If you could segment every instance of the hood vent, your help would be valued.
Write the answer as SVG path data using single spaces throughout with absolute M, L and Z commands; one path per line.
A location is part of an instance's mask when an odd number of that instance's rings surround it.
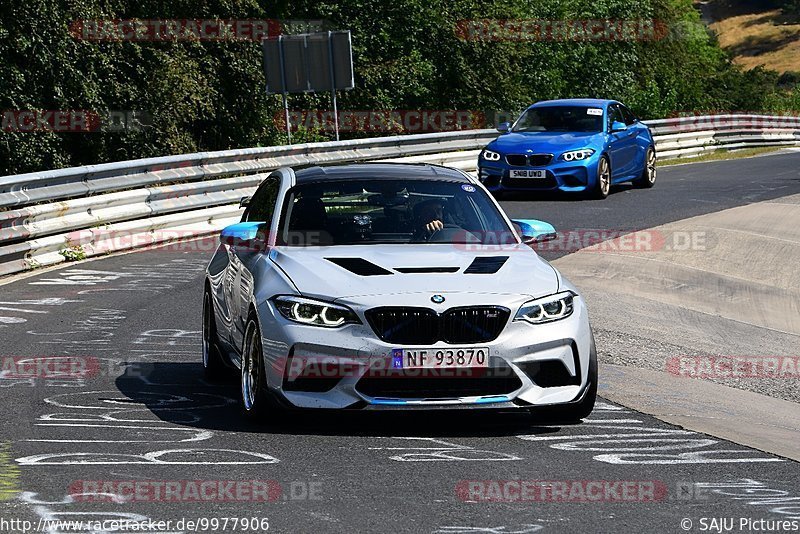
M 431 273 L 454 273 L 459 271 L 459 267 L 399 267 L 394 269 L 401 273 L 408 274 Z
M 327 260 L 355 274 L 363 276 L 391 275 L 393 273 L 362 258 L 324 258 Z
M 508 256 L 497 256 L 495 257 L 477 257 L 472 263 L 464 272 L 464 274 L 495 274 L 503 266 L 508 259 Z

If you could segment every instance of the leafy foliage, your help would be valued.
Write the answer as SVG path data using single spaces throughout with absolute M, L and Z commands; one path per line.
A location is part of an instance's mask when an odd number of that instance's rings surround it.
M 325 19 L 334 29 L 352 29 L 357 88 L 340 94 L 340 110 L 450 109 L 518 111 L 536 100 L 560 97 L 605 97 L 623 100 L 645 119 L 696 110 L 798 110 L 800 98 L 792 86 L 779 88 L 776 74 L 762 70 L 744 71 L 734 67 L 702 24 L 690 0 L 281 0 L 275 3 L 256 0 L 5 0 L 0 16 L 0 110 L 133 110 L 148 113 L 151 125 L 141 130 L 89 133 L 0 131 L 0 175 L 61 167 L 188 152 L 285 143 L 285 135 L 276 119 L 283 112 L 280 97 L 265 95 L 260 46 L 253 42 L 100 42 L 74 39 L 69 24 L 78 19 L 197 19 L 222 18 Z M 616 20 L 655 19 L 665 30 L 656 39 L 592 41 L 527 40 L 468 40 L 456 32 L 459 22 L 472 19 Z M 290 96 L 293 109 L 330 109 L 328 94 Z M 329 134 L 311 129 L 298 132 L 299 140 L 329 139 Z

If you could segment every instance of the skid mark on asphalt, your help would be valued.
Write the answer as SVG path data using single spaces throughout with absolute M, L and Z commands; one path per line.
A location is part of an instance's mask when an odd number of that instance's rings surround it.
M 626 416 L 619 418 L 619 414 L 631 414 L 627 410 L 604 403 L 596 408 L 591 417 L 579 425 L 560 427 L 558 434 L 542 435 L 538 434 L 518 435 L 519 439 L 547 444 L 550 448 L 562 451 L 588 453 L 597 461 L 612 464 L 664 465 L 775 462 L 784 462 L 785 460 L 704 436 L 695 432 L 667 426 L 648 426 L 641 420 Z

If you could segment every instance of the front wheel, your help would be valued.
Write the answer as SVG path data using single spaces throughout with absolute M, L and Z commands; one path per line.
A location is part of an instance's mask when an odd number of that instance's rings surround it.
M 656 170 L 656 164 L 657 160 L 655 151 L 653 147 L 649 147 L 646 154 L 645 161 L 645 167 L 639 179 L 633 181 L 634 186 L 642 188 L 652 188 L 655 184 L 657 171 Z
M 251 315 L 248 321 L 245 334 L 241 366 L 241 400 L 243 412 L 248 419 L 257 420 L 264 420 L 276 416 L 278 407 L 267 390 L 266 375 L 262 349 L 260 329 L 255 316 Z
M 591 196 L 596 199 L 604 199 L 608 197 L 611 185 L 611 168 L 609 160 L 606 156 L 602 156 L 598 163 L 597 170 L 597 174 L 594 188 L 591 192 Z

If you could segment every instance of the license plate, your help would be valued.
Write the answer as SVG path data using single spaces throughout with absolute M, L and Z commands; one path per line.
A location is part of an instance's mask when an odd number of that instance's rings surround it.
M 542 179 L 546 178 L 546 171 L 542 170 L 510 170 L 510 178 L 519 178 L 538 179 Z
M 392 349 L 392 368 L 397 369 L 430 368 L 458 368 L 467 367 L 488 368 L 489 348 L 454 348 Z

